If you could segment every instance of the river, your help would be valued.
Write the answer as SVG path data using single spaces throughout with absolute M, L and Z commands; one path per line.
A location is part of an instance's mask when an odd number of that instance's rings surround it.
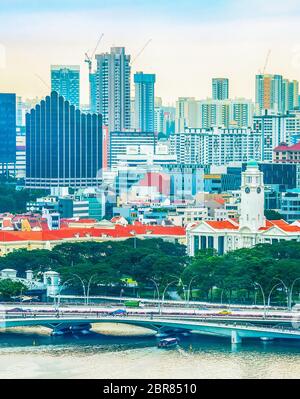
M 285 379 L 294 378 L 300 378 L 300 341 L 280 341 L 266 342 L 246 340 L 239 346 L 232 346 L 229 339 L 195 335 L 181 338 L 179 348 L 164 350 L 156 348 L 157 339 L 145 330 L 122 325 L 106 325 L 101 327 L 97 326 L 97 331 L 89 335 L 79 335 L 67 337 L 51 337 L 48 330 L 40 328 L 28 328 L 5 330 L 0 331 L 0 379 L 25 378 L 108 378 L 116 379 L 125 378 L 185 378 L 189 379 L 206 378 L 228 379 L 233 378 L 243 379 L 252 378 L 258 379 L 267 378 Z

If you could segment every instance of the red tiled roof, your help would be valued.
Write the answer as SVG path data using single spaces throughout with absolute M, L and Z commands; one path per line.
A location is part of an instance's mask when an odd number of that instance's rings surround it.
M 0 231 L 0 241 L 4 242 L 13 241 L 56 241 L 65 239 L 91 237 L 123 238 L 137 236 L 149 235 L 158 236 L 185 236 L 185 228 L 174 226 L 156 226 L 132 225 L 124 226 L 116 225 L 114 229 L 94 228 L 82 228 L 78 229 L 74 228 L 66 228 L 58 230 L 38 231 Z
M 225 202 L 224 198 L 220 197 L 217 197 L 213 198 L 214 201 L 220 204 L 224 204 Z
M 300 227 L 297 226 L 293 226 L 287 223 L 286 221 L 282 220 L 273 220 L 272 223 L 279 228 L 287 232 L 299 232 L 300 234 Z
M 279 145 L 278 147 L 274 148 L 274 151 L 300 151 L 300 142 L 296 144 L 295 144 L 291 146 L 290 146 L 283 144 Z
M 117 222 L 123 219 L 123 217 L 121 216 L 116 216 L 112 218 L 111 221 L 113 223 Z
M 9 219 L 3 219 L 2 226 L 2 228 L 13 228 L 13 225 L 11 220 Z
M 291 225 L 285 221 L 283 220 L 273 220 L 271 221 L 267 220 L 266 222 L 266 226 L 259 229 L 261 231 L 266 231 L 272 228 L 273 227 L 277 227 L 284 231 L 290 233 L 288 232 L 294 233 L 292 232 L 300 233 L 300 227 L 295 225 Z M 225 220 L 223 221 L 205 221 L 206 224 L 217 230 L 238 230 L 239 228 L 239 224 L 232 220 Z
M 233 222 L 228 220 L 223 220 L 225 221 L 208 221 L 204 222 L 206 223 L 210 226 L 215 229 L 222 230 L 238 230 L 239 228 L 238 224 L 234 223 Z

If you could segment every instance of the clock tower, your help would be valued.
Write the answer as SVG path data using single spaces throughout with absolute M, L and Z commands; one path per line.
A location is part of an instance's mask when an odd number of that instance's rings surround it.
M 252 231 L 258 231 L 259 227 L 264 227 L 266 224 L 266 220 L 264 214 L 264 192 L 263 173 L 259 169 L 258 164 L 254 159 L 248 162 L 246 171 L 242 173 L 241 196 L 241 213 L 239 221 L 240 228 L 247 227 Z

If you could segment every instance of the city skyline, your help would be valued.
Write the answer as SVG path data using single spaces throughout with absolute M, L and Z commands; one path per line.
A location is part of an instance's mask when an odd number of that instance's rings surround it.
M 255 75 L 263 69 L 268 51 L 272 50 L 265 73 L 283 74 L 286 78 L 300 80 L 300 44 L 297 38 L 297 28 L 300 18 L 297 2 L 293 0 L 279 1 L 251 2 L 244 0 L 237 3 L 231 0 L 223 0 L 212 2 L 190 0 L 174 5 L 170 0 L 165 0 L 154 6 L 150 1 L 144 0 L 137 3 L 130 0 L 100 1 L 65 1 L 62 5 L 57 0 L 45 5 L 33 0 L 26 2 L 17 0 L 0 4 L 1 14 L 0 32 L 1 36 L 0 88 L 1 92 L 14 92 L 24 97 L 46 96 L 50 89 L 35 75 L 37 74 L 50 85 L 49 65 L 54 64 L 78 64 L 81 68 L 82 103 L 88 103 L 88 69 L 84 61 L 84 53 L 88 50 L 92 51 L 100 34 L 105 33 L 97 53 L 108 52 L 112 46 L 124 46 L 128 54 L 134 59 L 149 39 L 153 40 L 132 65 L 132 75 L 137 71 L 157 74 L 156 95 L 162 97 L 165 104 L 174 104 L 179 96 L 193 96 L 200 99 L 211 97 L 211 79 L 215 77 L 229 77 L 232 98 L 236 97 L 255 98 Z

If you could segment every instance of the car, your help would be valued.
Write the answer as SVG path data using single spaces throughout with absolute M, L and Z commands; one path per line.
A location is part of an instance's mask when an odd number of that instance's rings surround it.
M 227 310 L 223 310 L 221 311 L 217 314 L 222 315 L 230 315 L 233 313 Z
M 123 309 L 118 309 L 116 310 L 115 310 L 111 312 L 110 311 L 110 315 L 114 315 L 112 316 L 119 315 L 127 315 L 127 311 Z

